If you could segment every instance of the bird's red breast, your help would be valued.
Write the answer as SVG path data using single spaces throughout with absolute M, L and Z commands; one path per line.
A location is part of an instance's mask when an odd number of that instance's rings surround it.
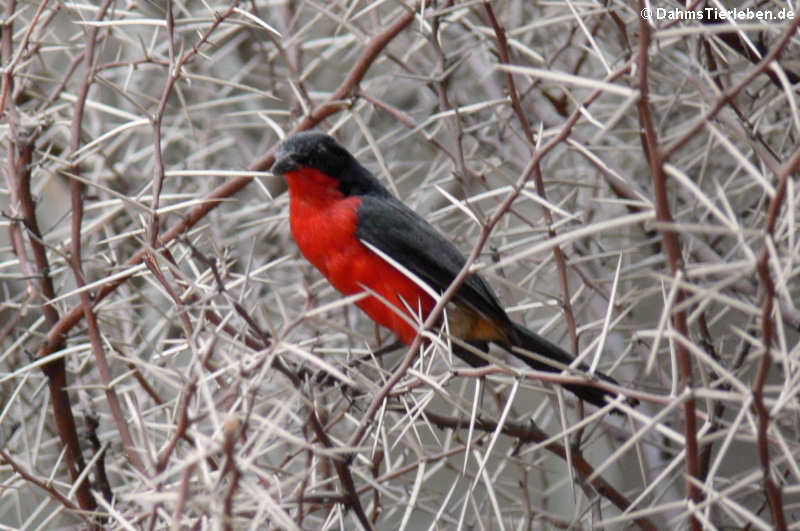
M 416 327 L 406 321 L 398 312 L 403 312 L 414 323 L 424 319 L 434 306 L 434 300 L 411 280 L 361 243 L 356 235 L 359 221 L 358 208 L 362 200 L 360 196 L 344 196 L 340 190 L 337 181 L 318 170 L 308 167 L 302 167 L 286 174 L 290 197 L 290 224 L 292 233 L 302 254 L 326 277 L 337 290 L 346 295 L 361 293 L 366 289 L 377 294 L 360 300 L 355 303 L 377 323 L 394 331 L 405 344 L 411 343 L 416 335 Z

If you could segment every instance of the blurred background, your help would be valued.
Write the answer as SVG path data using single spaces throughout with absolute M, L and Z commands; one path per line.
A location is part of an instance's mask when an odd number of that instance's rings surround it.
M 740 2 L 735 12 L 718 2 L 612 2 L 337 0 L 29 2 L 6 1 L 2 37 L 0 244 L 0 522 L 4 528 L 383 529 L 707 528 L 778 528 L 798 520 L 800 477 L 798 450 L 800 216 L 797 6 L 785 1 Z M 471 370 L 449 352 L 444 331 L 432 330 L 410 370 L 392 387 L 385 385 L 407 350 L 340 296 L 300 254 L 290 236 L 285 182 L 269 173 L 273 150 L 284 136 L 307 127 L 331 133 L 402 200 L 445 234 L 466 254 L 480 249 L 474 268 L 489 280 L 511 316 L 615 379 L 641 404 L 616 416 L 581 404 L 555 384 L 502 357 L 485 370 Z

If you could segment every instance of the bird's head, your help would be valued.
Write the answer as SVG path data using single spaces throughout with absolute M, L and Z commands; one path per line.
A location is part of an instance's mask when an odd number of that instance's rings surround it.
M 360 164 L 348 151 L 329 135 L 316 131 L 305 131 L 289 136 L 279 145 L 271 171 L 277 175 L 282 175 L 296 179 L 324 177 L 335 182 L 338 189 L 343 195 L 362 195 L 372 193 L 388 193 L 369 171 Z
M 329 135 L 315 131 L 304 131 L 288 137 L 280 144 L 276 153 L 275 162 L 271 169 L 274 174 L 284 175 L 305 167 L 318 170 L 334 178 L 353 162 L 353 158 L 348 151 Z

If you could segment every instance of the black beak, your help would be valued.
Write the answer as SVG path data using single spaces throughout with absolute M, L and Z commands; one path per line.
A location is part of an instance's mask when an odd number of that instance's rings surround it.
M 271 168 L 271 172 L 276 175 L 282 175 L 295 170 L 299 169 L 301 166 L 294 159 L 290 153 L 286 155 L 277 159 Z

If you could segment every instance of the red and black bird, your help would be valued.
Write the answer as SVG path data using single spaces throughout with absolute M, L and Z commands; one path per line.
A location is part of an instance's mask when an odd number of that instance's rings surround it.
M 279 146 L 272 172 L 286 177 L 289 189 L 291 231 L 301 252 L 331 283 L 339 292 L 348 295 L 369 291 L 376 294 L 361 299 L 355 303 L 375 322 L 393 331 L 407 345 L 416 337 L 418 316 L 425 318 L 435 305 L 435 300 L 411 278 L 371 249 L 375 248 L 437 292 L 443 294 L 465 264 L 465 258 L 451 243 L 427 222 L 395 197 L 341 145 L 328 135 L 312 131 L 298 133 L 287 138 Z M 485 352 L 491 342 L 502 347 L 536 370 L 559 372 L 575 359 L 566 351 L 510 319 L 487 282 L 479 274 L 469 274 L 446 309 L 450 335 Z M 566 384 L 566 388 L 582 399 L 598 406 L 604 406 L 606 396 L 613 398 L 614 394 L 590 385 Z M 454 353 L 472 366 L 486 365 L 485 359 L 466 348 L 453 343 Z M 615 384 L 615 379 L 596 372 L 596 377 Z M 586 372 L 590 367 L 580 364 L 573 368 Z

